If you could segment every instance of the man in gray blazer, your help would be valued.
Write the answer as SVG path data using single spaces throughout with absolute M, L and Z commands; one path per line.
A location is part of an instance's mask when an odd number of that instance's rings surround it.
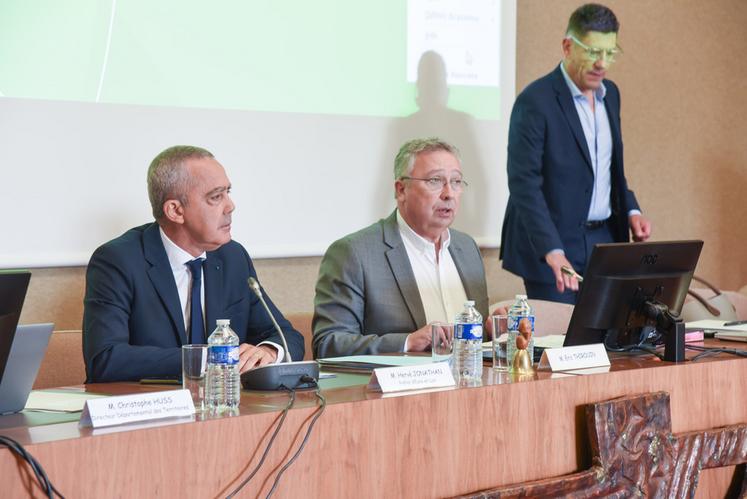
M 323 258 L 316 287 L 313 347 L 315 358 L 351 355 L 429 350 L 431 345 L 430 323 L 436 321 L 451 322 L 467 300 L 474 300 L 477 308 L 484 318 L 488 318 L 488 299 L 483 261 L 475 241 L 467 235 L 449 228 L 458 210 L 460 197 L 467 184 L 463 178 L 457 150 L 438 138 L 411 140 L 402 146 L 395 160 L 394 183 L 397 208 L 390 216 L 333 243 Z

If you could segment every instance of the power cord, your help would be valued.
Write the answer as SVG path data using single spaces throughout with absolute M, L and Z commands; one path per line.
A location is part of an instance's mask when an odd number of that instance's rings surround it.
M 316 385 L 315 395 L 320 404 L 310 423 L 300 447 L 287 463 L 281 468 L 276 476 L 271 489 L 265 498 L 269 499 L 276 489 L 283 474 L 296 460 L 300 455 L 304 448 L 309 438 L 315 424 L 326 408 L 326 399 L 321 393 L 321 389 L 319 386 L 317 381 L 309 376 L 305 375 L 300 379 L 305 383 Z
M 742 350 L 729 348 L 707 347 L 702 347 L 695 345 L 685 344 L 686 349 L 702 352 L 687 360 L 692 362 L 723 353 L 729 354 L 742 357 L 747 357 L 747 350 Z M 644 351 L 653 355 L 663 360 L 664 356 L 660 353 L 656 351 L 656 348 L 642 343 L 625 347 L 611 347 L 605 341 L 605 346 L 608 351 L 620 353 L 631 353 L 635 351 Z
M 280 419 L 258 463 L 244 481 L 225 498 L 231 499 L 237 495 L 254 477 L 263 464 L 273 444 L 275 439 L 284 423 L 289 410 L 294 406 L 296 395 L 296 389 L 305 384 L 310 384 L 316 388 L 315 395 L 320 401 L 320 407 L 315 413 L 300 447 L 287 463 L 281 468 L 276 477 L 272 487 L 267 496 L 268 499 L 274 492 L 282 475 L 298 457 L 305 446 L 314 425 L 326 406 L 326 400 L 321 393 L 317 379 L 307 375 L 303 375 L 292 389 L 281 385 L 281 389 L 288 391 L 290 398 L 288 403 L 284 409 Z
M 638 351 L 642 351 L 653 355 L 662 360 L 664 360 L 664 355 L 657 351 L 656 347 L 652 345 L 645 340 L 640 342 L 640 343 L 623 347 L 615 347 L 608 344 L 606 335 L 604 339 L 604 344 L 607 351 L 618 353 L 633 353 Z
M 273 444 L 275 439 L 283 425 L 290 408 L 294 405 L 296 393 L 294 389 L 287 389 L 287 387 L 281 387 L 284 389 L 289 391 L 289 402 L 283 410 L 283 412 L 267 445 L 258 463 L 244 481 L 227 496 L 226 499 L 231 499 L 246 486 L 259 470 L 263 464 Z
M 690 345 L 686 344 L 684 348 L 688 349 L 702 352 L 693 357 L 690 361 L 696 361 L 708 357 L 720 354 L 721 353 L 725 353 L 737 356 L 747 357 L 747 351 L 743 350 L 733 349 L 729 348 L 709 347 L 702 347 L 694 345 Z
M 52 484 L 43 468 L 33 456 L 19 443 L 10 437 L 0 436 L 0 444 L 8 448 L 26 462 L 32 469 L 40 486 L 49 499 L 53 499 L 56 494 L 59 498 L 64 499 L 64 497 L 54 485 Z

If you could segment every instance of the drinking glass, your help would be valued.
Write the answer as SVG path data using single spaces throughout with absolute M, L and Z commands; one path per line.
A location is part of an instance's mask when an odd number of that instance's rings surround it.
M 432 324 L 431 323 L 432 339 L 432 359 L 434 362 L 439 361 L 446 361 L 451 362 L 453 350 L 453 338 L 454 328 L 453 324 L 447 323 L 437 322 Z
M 493 326 L 492 354 L 493 360 L 493 369 L 500 371 L 508 371 L 508 365 L 506 349 L 506 345 L 508 329 L 508 315 L 495 315 L 491 318 Z
M 182 387 L 189 390 L 197 413 L 203 411 L 205 407 L 206 395 L 205 391 L 206 387 L 207 357 L 209 347 L 205 344 L 188 344 L 182 346 Z

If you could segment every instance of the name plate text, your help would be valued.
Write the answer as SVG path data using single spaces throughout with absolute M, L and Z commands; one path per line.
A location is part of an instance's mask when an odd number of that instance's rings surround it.
M 368 386 L 372 389 L 380 390 L 384 393 L 388 393 L 407 390 L 448 387 L 455 386 L 455 381 L 450 368 L 447 362 L 437 362 L 428 364 L 379 368 L 374 369 Z
M 195 413 L 194 405 L 188 389 L 164 391 L 90 399 L 86 401 L 79 424 L 81 426 L 90 426 L 98 428 L 130 423 L 167 418 L 191 416 Z
M 539 364 L 539 369 L 549 369 L 554 372 L 598 367 L 611 365 L 605 347 L 601 342 L 597 344 L 583 345 L 558 348 L 551 348 L 544 350 L 542 357 Z

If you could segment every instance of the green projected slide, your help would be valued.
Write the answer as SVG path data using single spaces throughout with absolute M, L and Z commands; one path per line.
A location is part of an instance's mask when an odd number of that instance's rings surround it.
M 495 120 L 500 117 L 499 58 L 500 0 L 385 0 L 369 1 L 347 0 L 202 0 L 1 0 L 0 5 L 0 96 L 19 98 L 281 112 L 397 117 L 410 115 L 424 105 L 419 96 L 429 92 L 441 95 L 444 105 L 477 118 Z M 440 61 L 426 79 L 419 63 L 424 53 L 436 53 Z

